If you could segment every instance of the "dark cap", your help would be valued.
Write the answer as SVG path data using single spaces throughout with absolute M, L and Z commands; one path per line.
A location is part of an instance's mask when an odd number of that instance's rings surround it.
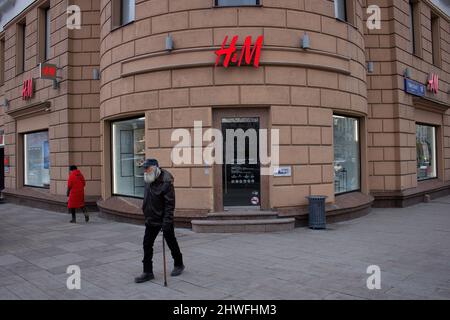
M 144 165 L 142 165 L 144 169 L 148 169 L 146 168 L 153 166 L 159 167 L 158 161 L 155 159 L 146 159 L 143 164 Z

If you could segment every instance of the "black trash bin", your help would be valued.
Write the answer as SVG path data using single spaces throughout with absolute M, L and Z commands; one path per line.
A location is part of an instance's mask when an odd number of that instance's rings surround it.
M 327 196 L 314 195 L 306 197 L 309 201 L 309 228 L 314 229 L 326 229 L 326 225 L 325 202 Z

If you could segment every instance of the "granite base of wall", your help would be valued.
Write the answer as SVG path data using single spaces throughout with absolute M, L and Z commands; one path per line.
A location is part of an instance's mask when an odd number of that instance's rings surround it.
M 4 201 L 7 202 L 25 206 L 58 212 L 66 213 L 68 212 L 67 205 L 67 196 L 53 195 L 48 192 L 50 191 L 45 189 L 23 188 L 21 189 L 7 189 L 3 190 Z M 89 196 L 85 198 L 85 203 L 86 207 L 89 212 L 98 212 L 97 203 L 98 197 Z
M 381 192 L 373 192 L 372 195 L 375 199 L 373 207 L 380 208 L 399 207 L 397 208 L 412 206 L 427 201 L 450 195 L 450 182 L 445 182 L 438 180 L 432 180 L 428 181 L 424 181 L 419 183 L 418 187 L 401 191 Z
M 374 199 L 371 196 L 358 192 L 337 196 L 334 204 L 328 205 L 326 208 L 327 222 L 330 223 L 354 219 L 365 215 L 369 213 Z M 119 197 L 113 197 L 106 200 L 100 200 L 97 202 L 100 212 L 100 216 L 106 218 L 116 221 L 140 224 L 144 224 L 144 217 L 141 210 L 142 200 Z M 304 206 L 301 207 L 277 208 L 274 212 L 280 218 L 295 218 L 295 226 L 300 228 L 308 225 L 308 208 Z M 176 227 L 188 228 L 192 228 L 191 220 L 205 220 L 208 216 L 208 211 L 204 210 L 176 210 L 174 219 Z
M 325 209 L 326 211 L 326 223 L 333 223 L 355 219 L 366 215 L 370 213 L 374 199 L 371 195 L 366 195 L 360 192 L 353 192 L 348 194 L 338 195 L 335 198 L 335 203 L 327 205 Z M 293 211 L 285 211 L 281 210 L 280 216 L 286 217 L 291 216 L 295 217 L 296 221 L 296 227 L 304 227 L 308 226 L 308 207 L 306 206 Z

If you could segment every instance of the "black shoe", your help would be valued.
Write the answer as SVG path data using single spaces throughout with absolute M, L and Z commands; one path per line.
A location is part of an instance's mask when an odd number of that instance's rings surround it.
M 145 272 L 140 275 L 140 276 L 135 278 L 135 283 L 142 283 L 154 279 L 154 274 L 152 273 L 145 273 Z
M 74 219 L 70 220 L 70 223 L 76 223 L 76 221 L 77 220 Z
M 85 214 L 85 221 L 86 223 L 89 222 L 89 215 L 87 214 Z
M 171 276 L 173 276 L 173 277 L 181 275 L 183 271 L 185 268 L 185 266 L 183 265 L 179 266 L 175 266 L 172 272 L 171 271 Z

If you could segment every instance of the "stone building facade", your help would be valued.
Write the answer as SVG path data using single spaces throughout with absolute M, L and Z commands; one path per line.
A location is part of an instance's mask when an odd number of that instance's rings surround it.
M 76 163 L 84 173 L 87 181 L 86 192 L 91 205 L 95 205 L 95 200 L 100 194 L 101 167 L 100 156 L 100 145 L 99 80 L 92 80 L 92 70 L 100 66 L 99 43 L 99 1 L 74 0 L 69 3 L 79 5 L 82 11 L 83 28 L 79 30 L 71 30 L 66 27 L 68 0 L 52 0 L 50 1 L 31 1 L 28 7 L 3 26 L 4 30 L 1 35 L 3 46 L 4 83 L 1 87 L 3 100 L 2 117 L 5 145 L 6 168 L 5 177 L 6 196 L 26 203 L 34 199 L 44 201 L 46 206 L 50 205 L 55 208 L 66 202 L 65 198 L 69 164 Z M 57 65 L 58 84 L 55 88 L 53 81 L 40 78 L 39 64 L 44 62 Z M 22 93 L 25 81 L 32 79 L 31 97 L 24 100 Z M 50 46 L 44 48 L 47 38 Z M 43 165 L 37 162 L 43 159 Z
M 369 152 L 370 174 L 370 189 L 376 200 L 376 204 L 382 206 L 401 206 L 422 201 L 424 194 L 448 194 L 450 175 L 450 118 L 449 105 L 450 29 L 448 15 L 424 1 L 371 1 L 381 7 L 383 20 L 382 30 L 372 30 L 366 33 L 365 42 L 367 60 L 374 62 L 374 72 L 368 75 L 368 97 L 370 113 L 368 132 L 370 143 Z M 433 127 L 435 132 L 436 164 L 435 173 L 431 175 L 433 179 L 421 181 L 420 172 L 417 168 L 417 124 Z M 439 80 L 438 92 L 425 91 L 425 96 L 419 97 L 405 92 L 405 75 L 412 80 L 424 85 L 432 75 L 437 75 Z
M 88 178 L 87 191 L 102 213 L 110 216 L 140 219 L 143 185 L 141 162 L 146 157 L 155 158 L 174 175 L 177 198 L 176 219 L 179 224 L 192 225 L 198 230 L 221 230 L 248 231 L 285 229 L 306 222 L 308 195 L 326 195 L 328 220 L 352 217 L 368 212 L 371 206 L 402 206 L 450 192 L 449 16 L 447 10 L 430 1 L 354 0 L 269 0 L 251 1 L 191 0 L 115 0 L 85 1 L 32 1 L 26 10 L 7 23 L 0 35 L 5 44 L 5 83 L 1 89 L 10 106 L 0 111 L 1 124 L 5 133 L 5 155 L 9 160 L 5 180 L 7 197 L 23 200 L 41 194 L 55 203 L 63 204 L 68 164 L 77 164 Z M 279 173 L 261 175 L 263 165 L 260 158 L 255 165 L 240 164 L 174 163 L 172 155 L 177 142 L 172 135 L 177 128 L 192 133 L 190 143 L 194 145 L 196 126 L 201 121 L 201 135 L 209 129 L 279 130 Z M 50 175 L 48 190 L 24 187 L 24 134 L 42 129 L 49 131 Z M 36 91 L 31 100 L 21 100 L 22 81 L 30 77 L 38 78 L 36 66 L 39 62 L 39 9 L 50 4 L 52 34 L 50 62 L 61 68 L 60 88 L 55 90 L 49 80 L 35 79 Z M 242 65 L 235 61 L 227 68 L 217 55 L 218 50 L 230 48 L 236 35 L 236 54 L 256 54 L 257 40 L 263 37 L 259 65 L 250 59 Z M 17 26 L 25 18 L 26 49 L 25 73 L 17 74 L 16 57 Z M 82 14 L 82 29 L 65 29 L 66 9 L 69 4 L 79 4 Z M 369 4 L 381 8 L 381 29 L 371 30 L 367 25 Z M 253 218 L 271 220 L 267 223 L 249 222 Z M 196 151 L 206 149 L 197 147 L 188 151 L 193 159 Z M 93 80 L 94 69 L 99 70 L 100 80 Z M 258 149 L 268 147 L 263 140 L 258 140 Z M 435 81 L 427 88 L 428 78 Z M 248 222 L 236 224 L 236 218 Z M 205 148 L 209 141 L 200 141 Z

